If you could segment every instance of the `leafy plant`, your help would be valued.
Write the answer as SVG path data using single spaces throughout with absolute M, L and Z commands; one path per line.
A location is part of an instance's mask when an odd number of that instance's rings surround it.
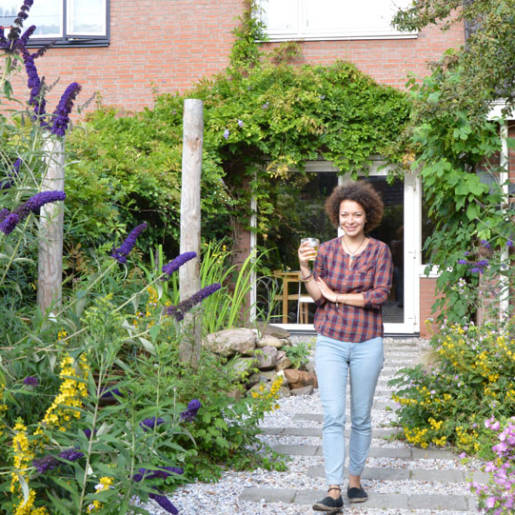
M 302 341 L 292 346 L 285 347 L 285 351 L 287 356 L 292 363 L 293 367 L 298 369 L 302 368 L 309 363 L 309 359 L 312 346 L 313 345 L 309 342 Z

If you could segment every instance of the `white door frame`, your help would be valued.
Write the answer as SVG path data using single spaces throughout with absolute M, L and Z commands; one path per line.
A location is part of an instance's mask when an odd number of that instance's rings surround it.
M 421 181 L 419 176 L 411 173 L 406 173 L 404 177 L 404 207 L 403 211 L 404 231 L 404 319 L 403 323 L 384 323 L 385 334 L 417 334 L 420 330 L 420 283 L 421 253 L 421 212 Z M 312 161 L 306 164 L 306 172 L 339 172 L 329 161 Z M 292 333 L 299 332 L 314 332 L 314 324 L 286 324 L 274 323 L 273 325 L 284 328 Z M 373 162 L 368 176 L 388 176 L 388 167 L 380 168 L 386 164 L 377 157 Z M 251 319 L 255 321 L 256 311 L 257 287 L 255 277 L 251 286 Z M 251 202 L 252 208 L 251 228 L 255 229 L 257 225 L 256 210 L 256 201 L 254 197 Z M 257 240 L 254 229 L 251 233 L 251 252 L 256 252 Z M 339 175 L 338 182 L 342 183 L 348 177 Z

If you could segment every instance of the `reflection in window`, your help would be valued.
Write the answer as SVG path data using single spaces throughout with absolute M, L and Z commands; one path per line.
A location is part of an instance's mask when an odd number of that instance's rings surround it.
M 108 37 L 107 28 L 107 20 L 108 0 L 36 0 L 29 11 L 29 17 L 24 24 L 25 29 L 34 24 L 36 29 L 30 43 L 43 43 L 45 39 L 56 41 L 56 45 L 79 43 L 83 42 L 93 44 L 102 40 L 106 42 Z M 20 0 L 1 0 L 0 15 L 0 25 L 8 27 L 12 24 L 19 10 Z

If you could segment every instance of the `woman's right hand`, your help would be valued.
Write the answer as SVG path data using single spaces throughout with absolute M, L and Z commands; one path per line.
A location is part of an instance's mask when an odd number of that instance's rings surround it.
M 305 242 L 300 245 L 298 252 L 299 264 L 301 268 L 305 268 L 309 269 L 309 259 L 313 260 L 316 255 L 316 251 L 309 243 Z

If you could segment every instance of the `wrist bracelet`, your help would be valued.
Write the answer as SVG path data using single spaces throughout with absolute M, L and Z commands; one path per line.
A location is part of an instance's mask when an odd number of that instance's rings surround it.
M 311 273 L 306 277 L 302 277 L 302 275 L 300 275 L 300 280 L 305 283 L 309 281 L 313 276 L 313 274 Z

